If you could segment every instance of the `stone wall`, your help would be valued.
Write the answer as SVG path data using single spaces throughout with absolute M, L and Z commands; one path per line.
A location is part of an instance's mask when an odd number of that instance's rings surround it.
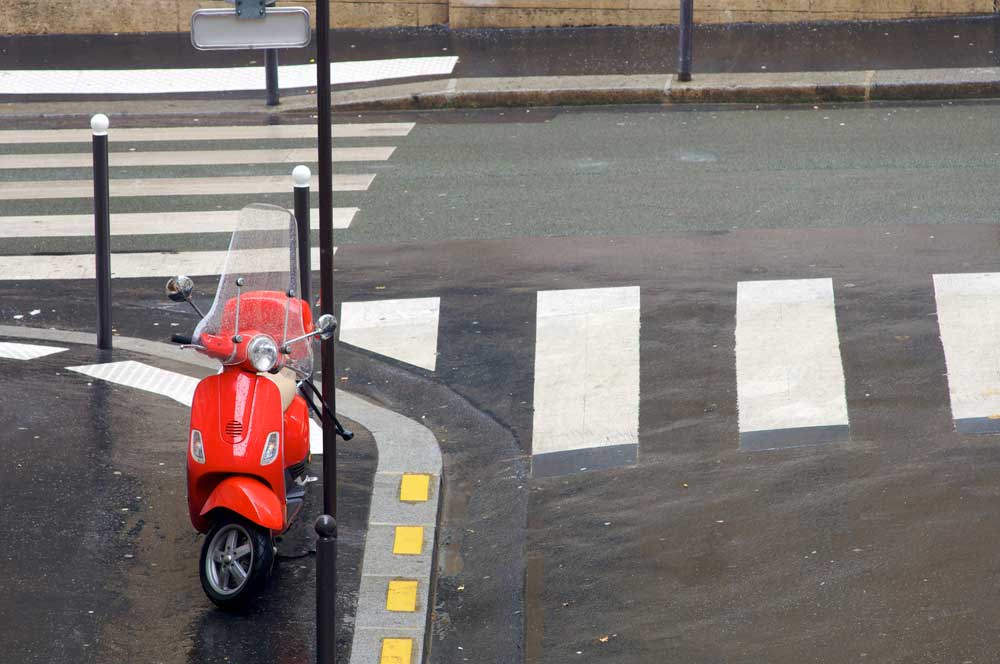
M 588 25 L 649 25 L 677 23 L 679 11 L 679 0 L 451 0 L 449 16 L 452 28 Z M 994 12 L 994 0 L 695 0 L 695 20 L 702 23 L 755 22 L 790 22 L 828 20 L 860 20 L 893 19 L 972 14 L 989 14 Z
M 677 23 L 679 0 L 331 0 L 331 14 L 334 27 L 353 27 L 419 26 L 448 23 L 454 28 L 499 27 L 542 27 L 594 25 L 649 25 Z M 191 13 L 195 8 L 227 6 L 224 2 L 205 0 L 0 0 L 0 34 L 76 34 L 150 32 L 187 32 Z M 994 0 L 695 0 L 696 21 L 706 23 L 892 19 L 971 14 L 989 14 L 995 11 Z M 315 0 L 282 0 L 281 4 L 305 6 L 315 15 Z

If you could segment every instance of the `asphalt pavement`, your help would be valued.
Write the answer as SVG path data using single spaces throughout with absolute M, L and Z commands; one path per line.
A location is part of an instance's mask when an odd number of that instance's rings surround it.
M 364 166 L 377 174 L 367 192 L 340 192 L 334 204 L 360 208 L 349 227 L 336 232 L 336 302 L 346 327 L 343 303 L 440 299 L 431 369 L 342 342 L 338 348 L 338 384 L 430 427 L 442 447 L 444 470 L 429 662 L 886 662 L 991 661 L 998 659 L 994 593 L 996 436 L 956 434 L 933 275 L 998 272 L 993 186 L 1000 158 L 993 103 L 901 105 L 866 105 L 807 108 L 528 110 L 354 115 L 353 122 L 416 122 L 388 160 Z M 534 477 L 540 292 L 638 288 L 638 452 L 636 462 L 604 470 Z M 740 281 L 830 279 L 850 434 L 845 441 L 763 452 L 742 450 L 735 335 Z M 90 331 L 96 318 L 88 280 L 0 280 L 0 319 L 9 324 Z M 161 276 L 115 280 L 113 317 L 119 334 L 160 341 L 195 321 L 181 306 L 163 300 Z M 117 235 L 116 255 L 153 251 L 177 255 L 225 248 L 226 234 Z M 4 239 L 3 256 L 26 256 L 40 265 L 91 250 L 86 237 Z M 122 197 L 119 212 L 205 211 L 208 198 Z M 4 215 L 87 213 L 85 198 L 44 203 L 22 199 L 7 202 Z M 598 366 L 608 350 L 631 339 L 607 334 L 588 341 L 588 360 Z M 117 172 L 144 180 L 185 175 L 189 169 L 161 165 Z M 617 419 L 611 399 L 598 396 L 589 403 L 590 420 Z M 365 455 L 340 464 L 364 493 Z M 198 301 L 213 297 L 214 278 L 196 277 Z M 13 168 L 2 173 L 5 183 L 23 183 L 31 177 Z M 238 196 L 211 198 L 212 205 L 239 207 Z M 190 150 L 196 145 L 166 142 L 156 149 Z M 565 400 L 575 399 L 577 383 L 566 381 Z M 232 167 L 247 178 L 267 169 Z M 14 146 L 6 154 L 53 150 Z
M 279 559 L 265 595 L 245 615 L 221 614 L 202 593 L 197 567 L 202 540 L 188 520 L 184 468 L 189 410 L 165 397 L 89 378 L 66 368 L 111 360 L 149 362 L 148 356 L 118 350 L 112 356 L 92 348 L 49 342 L 28 342 L 38 346 L 60 346 L 63 351 L 32 360 L 0 359 L 0 368 L 9 391 L 0 404 L 0 414 L 8 429 L 0 472 L 4 495 L 0 521 L 4 542 L 0 637 L 8 662 L 146 662 L 188 664 L 215 661 L 287 663 L 311 661 L 315 640 L 315 538 L 312 522 L 322 509 L 322 479 L 310 484 L 301 518 L 279 542 Z M 368 432 L 348 421 L 357 437 L 338 451 L 340 497 L 338 567 L 338 651 L 345 660 L 350 648 L 368 511 L 369 488 L 375 464 L 375 443 Z M 208 372 L 158 359 L 156 366 L 198 378 Z M 319 459 L 308 470 L 314 476 L 322 476 Z

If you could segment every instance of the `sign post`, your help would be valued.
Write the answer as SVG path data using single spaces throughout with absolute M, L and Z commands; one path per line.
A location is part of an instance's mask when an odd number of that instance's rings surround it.
M 336 664 L 335 616 L 337 535 L 336 530 L 336 442 L 337 428 L 332 418 L 336 410 L 335 389 L 334 337 L 321 341 L 322 398 L 331 408 L 323 411 L 323 467 L 324 513 L 317 521 L 315 527 L 318 536 L 317 551 L 322 547 L 324 553 L 317 556 L 317 661 L 322 664 Z M 332 218 L 332 134 L 330 52 L 330 19 L 329 0 L 316 0 L 317 70 L 317 104 L 320 270 L 321 314 L 334 313 L 333 283 L 333 268 L 334 248 Z

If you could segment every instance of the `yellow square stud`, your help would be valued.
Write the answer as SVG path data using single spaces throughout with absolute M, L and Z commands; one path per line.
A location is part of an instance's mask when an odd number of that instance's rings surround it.
M 430 476 L 426 474 L 415 474 L 408 473 L 403 474 L 400 486 L 399 498 L 401 502 L 408 502 L 412 503 L 425 502 L 429 500 L 430 488 Z
M 387 611 L 400 612 L 416 612 L 418 581 L 414 580 L 394 579 L 389 581 L 387 592 L 386 607 Z
M 423 539 L 423 526 L 396 526 L 395 531 L 393 549 L 393 553 L 397 555 L 420 555 L 422 551 Z
M 383 638 L 380 658 L 380 664 L 411 664 L 413 645 L 413 640 L 409 638 Z

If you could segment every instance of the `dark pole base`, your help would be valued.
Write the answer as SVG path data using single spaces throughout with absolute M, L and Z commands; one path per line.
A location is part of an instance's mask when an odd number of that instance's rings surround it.
M 679 28 L 678 69 L 677 80 L 681 82 L 687 82 L 691 80 L 691 75 L 693 56 L 693 36 L 694 26 L 693 22 L 694 0 L 681 0 L 680 5 Z
M 278 69 L 278 54 L 276 49 L 266 49 L 265 54 L 266 92 L 266 102 L 268 106 L 274 106 L 279 105 L 280 101 L 279 96 Z
M 336 655 L 335 626 L 336 573 L 336 547 L 337 529 L 336 522 L 330 515 L 324 514 L 316 520 L 315 527 L 318 536 L 316 548 L 317 610 L 317 664 L 334 664 Z

